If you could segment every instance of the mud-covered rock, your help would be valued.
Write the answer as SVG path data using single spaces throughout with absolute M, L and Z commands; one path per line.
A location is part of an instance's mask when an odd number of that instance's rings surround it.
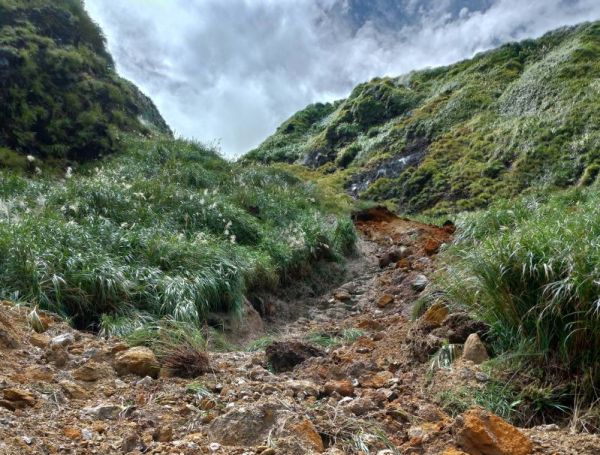
M 463 353 L 462 355 L 463 359 L 471 361 L 475 363 L 475 364 L 479 364 L 489 359 L 489 357 L 485 346 L 477 334 L 473 332 L 467 339 L 464 345 Z
M 533 445 L 530 439 L 513 426 L 499 417 L 480 408 L 474 408 L 457 418 L 452 429 L 458 444 L 466 452 L 473 455 L 530 455 L 533 451 Z
M 321 357 L 325 355 L 323 351 L 311 345 L 297 341 L 282 341 L 271 343 L 265 350 L 267 361 L 274 371 L 278 372 L 289 371 L 299 364 L 312 357 Z
M 208 431 L 212 439 L 221 444 L 231 446 L 255 446 L 264 443 L 275 425 L 280 408 L 276 404 L 267 403 L 258 406 L 238 407 L 233 409 L 225 414 L 218 417 L 210 424 Z
M 110 377 L 114 375 L 114 371 L 108 364 L 91 360 L 90 360 L 75 370 L 72 374 L 74 378 L 81 381 L 90 382 L 94 382 L 102 378 Z
M 154 353 L 149 348 L 143 347 L 135 347 L 118 354 L 115 359 L 115 369 L 120 376 L 131 374 L 143 377 L 148 376 L 154 378 L 158 377 L 160 370 L 160 365 Z

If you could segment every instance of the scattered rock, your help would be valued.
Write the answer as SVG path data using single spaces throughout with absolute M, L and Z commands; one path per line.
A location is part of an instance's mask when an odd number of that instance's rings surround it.
M 257 406 L 236 408 L 216 418 L 210 425 L 208 430 L 212 438 L 217 442 L 224 445 L 239 446 L 253 446 L 261 444 L 265 442 L 276 421 L 279 410 L 278 406 L 271 404 L 264 404 Z
M 116 419 L 122 410 L 120 406 L 109 404 L 101 404 L 95 407 L 91 407 L 83 408 L 82 412 L 96 419 L 101 420 L 111 420 Z
M 159 442 L 169 442 L 173 440 L 173 430 L 171 427 L 167 426 L 165 427 L 156 428 L 153 434 L 153 440 Z
M 43 349 L 47 348 L 50 343 L 50 339 L 46 334 L 40 333 L 34 333 L 30 336 L 29 341 L 32 345 Z
M 439 327 L 446 318 L 449 312 L 447 307 L 441 303 L 433 303 L 421 317 L 419 322 L 427 325 L 431 327 Z
M 384 268 L 393 263 L 395 263 L 404 258 L 408 257 L 411 253 L 409 249 L 403 246 L 399 247 L 395 247 L 389 250 L 385 253 L 379 258 L 379 267 Z
M 324 389 L 325 394 L 328 395 L 335 393 L 345 397 L 354 395 L 354 386 L 350 380 L 340 380 L 338 381 L 330 381 L 325 384 Z
M 346 290 L 344 289 L 338 289 L 333 295 L 334 299 L 343 302 L 351 300 L 352 298 L 351 294 Z
M 71 333 L 65 333 L 60 335 L 59 335 L 51 339 L 49 344 L 51 348 L 63 347 L 67 347 L 75 342 L 75 338 L 73 334 Z
M 424 290 L 428 284 L 429 282 L 428 278 L 424 275 L 420 274 L 415 277 L 415 278 L 412 283 L 412 286 L 414 290 L 419 291 L 419 292 Z
M 460 447 L 470 454 L 493 455 L 530 455 L 533 451 L 533 445 L 530 439 L 528 438 L 516 428 L 497 416 L 479 408 L 474 408 L 457 418 L 453 427 L 455 438 Z
M 121 449 L 123 453 L 128 453 L 132 452 L 137 449 L 143 450 L 145 448 L 138 434 L 132 433 L 123 438 Z
M 323 351 L 313 346 L 297 341 L 272 342 L 265 350 L 267 360 L 271 367 L 277 372 L 282 372 L 291 370 L 297 365 L 312 357 L 320 357 L 326 355 Z
M 308 449 L 302 452 L 304 453 L 311 453 L 312 450 L 320 453 L 324 451 L 324 445 L 321 437 L 310 420 L 303 419 L 299 422 L 289 424 L 288 429 L 297 438 L 296 440 L 301 448 Z
M 22 389 L 14 388 L 7 388 L 3 390 L 3 400 L 0 400 L 0 406 L 4 407 L 10 410 L 22 409 L 28 407 L 34 406 L 36 402 L 34 395 L 30 392 Z
M 67 380 L 63 380 L 59 382 L 61 387 L 67 396 L 73 399 L 85 399 L 88 397 L 88 393 L 85 389 L 74 382 Z
M 113 369 L 109 365 L 105 363 L 101 363 L 91 360 L 90 360 L 75 370 L 72 374 L 75 379 L 82 381 L 89 382 L 93 382 L 98 380 L 104 378 L 110 377 L 114 375 Z
M 380 297 L 376 305 L 380 308 L 384 308 L 393 303 L 394 301 L 394 296 L 393 296 L 389 294 L 384 294 L 384 295 Z
M 154 353 L 148 347 L 135 347 L 117 354 L 115 360 L 115 369 L 120 376 L 131 374 L 143 377 L 148 376 L 154 378 L 158 377 L 160 370 L 160 366 Z
M 64 346 L 56 345 L 58 346 L 53 346 L 50 344 L 44 353 L 43 357 L 46 361 L 55 365 L 56 367 L 61 368 L 65 366 L 69 362 L 70 358 L 69 354 Z
M 438 252 L 442 243 L 441 241 L 431 238 L 430 238 L 424 241 L 423 248 L 425 252 L 428 256 L 432 256 Z
M 484 345 L 478 335 L 475 333 L 471 335 L 470 334 L 465 343 L 462 356 L 464 360 L 468 360 L 474 362 L 475 364 L 479 364 L 489 359 L 487 351 Z

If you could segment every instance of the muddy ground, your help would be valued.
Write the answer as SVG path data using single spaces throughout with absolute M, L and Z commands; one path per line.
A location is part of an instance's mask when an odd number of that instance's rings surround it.
M 432 359 L 448 338 L 458 347 L 482 327 L 461 314 L 449 314 L 444 307 L 435 307 L 414 323 L 409 316 L 413 305 L 428 284 L 440 246 L 452 240 L 453 226 L 436 227 L 398 218 L 381 208 L 357 214 L 355 222 L 361 236 L 356 254 L 349 260 L 342 285 L 327 286 L 327 277 L 313 289 L 307 284 L 275 296 L 263 296 L 246 309 L 250 320 L 240 328 L 245 346 L 228 352 L 210 352 L 210 372 L 193 379 L 169 378 L 147 351 L 131 350 L 122 342 L 75 331 L 58 318 L 43 314 L 44 333 L 35 333 L 27 319 L 30 310 L 5 301 L 0 308 L 0 454 L 101 454 L 124 453 L 172 454 L 433 454 L 600 454 L 600 438 L 548 425 L 520 430 L 476 408 L 453 417 L 441 409 L 439 396 L 467 388 L 483 388 L 489 377 L 479 364 L 458 356 L 450 366 L 442 362 L 432 369 Z

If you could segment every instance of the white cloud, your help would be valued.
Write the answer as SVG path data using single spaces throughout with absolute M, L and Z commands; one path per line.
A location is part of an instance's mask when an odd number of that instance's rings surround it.
M 120 73 L 137 84 L 153 98 L 166 119 L 178 134 L 206 141 L 221 140 L 224 152 L 231 157 L 244 153 L 259 143 L 290 115 L 308 103 L 345 97 L 356 83 L 381 75 L 398 75 L 418 68 L 448 64 L 507 41 L 537 36 L 554 28 L 600 18 L 600 3 L 596 0 L 488 0 L 489 6 L 479 10 L 473 7 L 475 0 L 414 1 L 378 0 L 379 10 L 385 10 L 385 2 L 394 3 L 399 26 L 395 28 L 380 26 L 377 15 L 369 16 L 370 0 L 132 0 L 85 0 L 91 15 L 103 28 Z M 363 14 L 360 24 L 343 19 L 360 8 Z

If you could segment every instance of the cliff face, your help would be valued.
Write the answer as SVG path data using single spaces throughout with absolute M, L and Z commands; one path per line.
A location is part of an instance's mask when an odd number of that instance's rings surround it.
M 86 13 L 80 0 L 0 0 L 0 143 L 0 166 L 18 168 L 26 165 L 26 155 L 31 155 L 48 163 L 88 160 L 113 152 L 118 133 L 125 131 L 146 134 L 153 132 L 171 134 L 170 130 L 153 103 L 132 84 L 116 75 L 113 61 L 106 49 L 102 32 Z
M 434 213 L 482 207 L 499 197 L 508 197 L 530 188 L 550 186 L 561 187 L 594 182 L 600 164 L 600 87 L 597 76 L 600 69 L 600 23 L 587 23 L 576 27 L 559 29 L 538 39 L 509 44 L 450 66 L 420 71 L 394 78 L 378 78 L 356 87 L 347 99 L 335 103 L 311 105 L 290 118 L 256 149 L 249 153 L 245 159 L 263 162 L 297 162 L 335 176 L 333 181 L 340 182 L 354 196 L 370 199 L 392 201 L 404 212 L 428 211 Z

